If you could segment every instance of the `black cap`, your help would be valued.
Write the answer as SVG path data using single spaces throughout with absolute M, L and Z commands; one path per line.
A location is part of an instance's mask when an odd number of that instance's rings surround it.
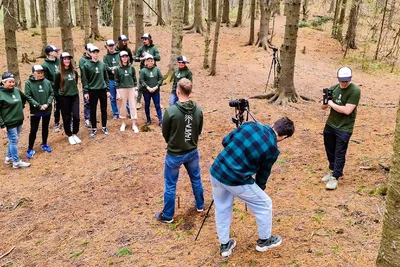
M 8 72 L 4 72 L 2 76 L 2 80 L 5 81 L 3 80 L 14 79 L 14 75 L 12 73 Z
M 127 36 L 125 35 L 120 35 L 118 38 L 119 41 L 128 41 L 129 40 Z
M 34 65 L 32 68 L 32 73 L 35 72 L 40 71 L 38 72 L 43 71 L 43 67 L 40 65 Z
M 55 51 L 57 52 L 61 49 L 59 49 L 52 45 L 47 45 L 45 48 L 45 53 L 48 54 L 51 52 Z

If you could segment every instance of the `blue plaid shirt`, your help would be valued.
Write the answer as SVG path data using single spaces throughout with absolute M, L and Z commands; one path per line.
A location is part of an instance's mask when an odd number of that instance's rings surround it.
M 279 152 L 277 145 L 277 137 L 271 126 L 264 126 L 258 123 L 252 122 L 247 122 L 238 127 L 224 138 L 222 142 L 224 148 L 217 157 L 210 169 L 211 175 L 220 182 L 227 185 L 233 186 L 256 183 L 262 190 L 264 190 L 273 165 L 278 158 Z M 255 180 L 251 177 L 256 173 Z

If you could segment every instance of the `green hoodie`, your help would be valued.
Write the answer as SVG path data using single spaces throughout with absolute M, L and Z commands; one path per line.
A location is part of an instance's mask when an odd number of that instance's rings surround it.
M 115 74 L 116 88 L 132 88 L 137 86 L 136 72 L 134 67 L 131 65 L 127 66 L 117 67 L 114 71 Z
M 0 86 L 0 128 L 5 128 L 9 129 L 17 127 L 22 125 L 24 118 L 23 109 L 26 101 L 26 97 L 19 89 L 15 87 L 11 90 L 8 89 L 3 86 Z
M 52 102 L 54 98 L 54 92 L 50 81 L 45 78 L 40 80 L 36 80 L 32 74 L 25 83 L 25 93 L 27 100 L 30 105 L 30 113 L 34 115 L 39 114 L 50 114 L 52 109 Z M 40 107 L 45 104 L 49 105 L 46 110 L 40 110 Z
M 79 61 L 79 68 L 82 76 L 82 70 L 83 66 L 86 62 L 91 60 L 91 57 L 86 54 L 86 52 L 84 53 L 83 54 Z
M 144 68 L 145 67 L 145 63 L 143 59 L 141 62 L 140 57 L 143 57 L 144 53 L 148 53 L 152 55 L 154 59 L 155 62 L 160 61 L 161 59 L 159 52 L 156 46 L 154 45 L 147 46 L 143 45 L 139 47 L 136 53 L 136 57 L 134 58 L 135 62 L 140 62 L 140 69 Z
M 107 72 L 106 65 L 102 62 L 101 61 L 93 62 L 92 60 L 88 60 L 83 66 L 82 77 L 82 82 L 83 90 L 84 94 L 86 94 L 91 90 L 101 90 L 106 89 L 108 93 L 109 91 L 109 80 Z
M 176 94 L 177 84 L 180 79 L 185 78 L 190 79 L 188 80 L 192 81 L 192 73 L 188 68 L 186 65 L 184 69 L 182 69 L 182 70 L 178 68 L 175 72 L 174 76 L 174 80 L 171 93 L 172 93 Z
M 107 54 L 103 57 L 103 61 L 106 65 L 108 73 L 109 79 L 110 80 L 115 80 L 114 75 L 113 71 L 112 73 L 112 68 L 115 67 L 117 67 L 119 64 L 119 59 L 120 59 L 118 50 L 111 54 L 107 49 Z
M 158 67 L 155 66 L 151 69 L 146 67 L 141 69 L 140 72 L 140 77 L 139 81 L 143 92 L 149 92 L 146 87 L 154 88 L 152 87 L 158 86 L 158 89 L 153 93 L 158 93 L 160 90 L 160 85 L 161 87 L 163 81 L 163 77 L 160 70 L 159 71 Z
M 46 58 L 43 64 L 42 65 L 45 76 L 45 78 L 49 80 L 51 83 L 53 87 L 54 85 L 56 71 L 57 72 L 59 71 L 60 61 L 60 60 L 61 59 L 57 58 L 54 60 L 53 60 Z
M 176 156 L 185 154 L 197 148 L 198 138 L 202 131 L 203 123 L 203 116 L 202 109 L 190 100 L 183 102 L 178 101 L 175 105 L 173 105 L 167 108 L 163 116 L 162 133 L 165 140 L 168 143 L 167 148 L 167 152 L 169 155 Z
M 73 74 L 69 72 L 65 72 L 63 79 L 64 79 L 64 84 L 62 89 L 61 86 L 61 73 L 59 72 L 56 73 L 55 78 L 54 90 L 60 95 L 63 96 L 74 96 L 78 94 L 79 94 L 78 84 L 77 82 L 78 78 L 78 74 L 76 70 L 75 69 Z

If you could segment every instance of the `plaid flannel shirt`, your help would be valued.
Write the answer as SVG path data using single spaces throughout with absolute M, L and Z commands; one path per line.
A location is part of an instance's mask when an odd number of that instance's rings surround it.
M 232 186 L 257 183 L 260 188 L 264 190 L 273 165 L 278 158 L 279 152 L 277 145 L 277 137 L 271 126 L 266 126 L 253 122 L 246 122 L 223 138 L 222 144 L 224 148 L 217 157 L 210 169 L 211 175 L 221 183 Z M 252 175 L 256 174 L 254 181 Z

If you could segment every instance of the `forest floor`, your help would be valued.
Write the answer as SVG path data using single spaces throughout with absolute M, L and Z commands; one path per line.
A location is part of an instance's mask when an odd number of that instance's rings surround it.
M 397 76 L 387 73 L 364 73 L 355 65 L 351 65 L 354 71 L 353 82 L 361 88 L 362 94 L 354 132 L 350 142 L 344 176 L 336 191 L 325 191 L 325 184 L 319 180 L 327 173 L 327 162 L 324 150 L 322 132 L 329 111 L 320 110 L 321 89 L 336 83 L 336 70 L 343 64 L 341 46 L 326 32 L 303 27 L 299 32 L 295 74 L 295 84 L 297 92 L 314 100 L 285 106 L 276 106 L 259 99 L 249 99 L 251 111 L 260 123 L 270 124 L 284 115 L 295 121 L 296 131 L 293 137 L 279 144 L 281 153 L 268 182 L 266 191 L 273 201 L 273 233 L 283 237 L 282 246 L 263 253 L 256 252 L 257 229 L 254 218 L 241 201 L 235 201 L 231 235 L 238 242 L 233 255 L 226 260 L 219 255 L 219 245 L 215 230 L 214 209 L 212 209 L 198 240 L 193 241 L 206 212 L 197 213 L 194 207 L 190 183 L 186 171 L 182 169 L 177 189 L 177 205 L 174 223 L 169 225 L 158 223 L 154 217 L 154 212 L 161 211 L 163 206 L 163 171 L 166 146 L 158 126 L 152 124 L 151 131 L 135 135 L 133 131 L 119 132 L 120 121 L 113 121 L 110 109 L 108 115 L 109 138 L 100 134 L 91 141 L 82 120 L 80 134 L 83 144 L 70 146 L 64 132 L 54 133 L 52 120 L 48 144 L 55 150 L 48 154 L 40 151 L 40 133 L 35 144 L 36 154 L 29 169 L 15 170 L 1 163 L 0 170 L 0 256 L 12 249 L 11 253 L 0 259 L 0 266 L 279 266 L 373 266 L 380 242 L 385 199 L 374 191 L 387 183 L 388 176 L 378 164 L 390 165 L 397 107 L 400 83 Z M 272 58 L 271 52 L 247 45 L 249 29 L 222 27 L 221 31 L 216 76 L 208 76 L 208 71 L 202 69 L 204 40 L 200 34 L 184 35 L 183 53 L 189 58 L 194 78 L 193 100 L 200 104 L 204 112 L 204 131 L 199 143 L 206 208 L 211 203 L 212 195 L 209 179 L 209 167 L 222 148 L 221 139 L 236 127 L 230 120 L 235 110 L 227 105 L 230 99 L 248 98 L 273 91 L 265 86 Z M 170 51 L 170 29 L 160 27 L 150 27 L 145 30 L 151 33 L 162 57 L 159 66 L 162 72 L 166 72 Z M 31 30 L 17 34 L 19 53 L 26 52 L 31 57 L 39 56 L 40 36 L 31 36 Z M 76 60 L 83 54 L 83 31 L 73 28 Z M 20 154 L 24 160 L 28 142 L 29 120 L 25 119 L 20 144 Z M 275 43 L 281 45 L 284 29 L 284 17 L 277 17 Z M 60 47 L 59 29 L 49 29 L 48 38 L 50 43 Z M 162 105 L 167 108 L 171 84 L 162 86 Z M 20 63 L 21 78 L 26 81 L 32 66 Z M 4 50 L 0 50 L 1 71 L 6 70 Z M 112 37 L 112 28 L 101 28 L 102 36 Z M 1 139 L 0 155 L 5 155 L 7 139 Z M 140 126 L 146 121 L 142 108 L 138 114 Z M 95 42 L 97 46 L 105 53 L 104 42 Z M 0 34 L 0 47 L 4 46 L 4 34 Z M 133 40 L 134 28 L 129 31 Z M 155 117 L 153 106 L 150 113 Z

